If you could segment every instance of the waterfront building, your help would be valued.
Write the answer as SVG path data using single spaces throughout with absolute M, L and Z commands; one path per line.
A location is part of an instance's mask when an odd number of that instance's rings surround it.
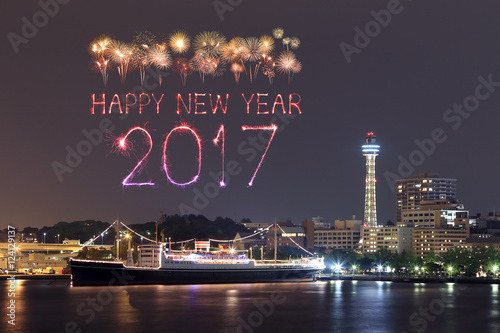
M 402 212 L 406 211 L 419 209 L 422 201 L 437 200 L 446 200 L 451 203 L 456 201 L 456 186 L 457 180 L 449 178 L 441 178 L 439 175 L 430 173 L 416 173 L 412 178 L 404 179 L 400 179 L 396 181 L 396 222 L 402 222 Z
M 448 249 L 456 247 L 463 246 L 469 236 L 469 228 L 463 228 L 449 227 L 445 228 L 430 228 L 420 227 L 414 228 L 413 235 L 413 248 L 416 254 L 424 259 L 432 249 L 436 255 L 446 252 Z
M 319 229 L 314 231 L 314 247 L 332 250 L 340 249 L 345 250 L 353 250 L 359 248 L 360 234 L 360 230 L 350 230 L 344 229 L 340 230 L 334 229 Z
M 406 225 L 418 227 L 437 228 L 453 227 L 461 224 L 465 224 L 469 225 L 469 211 L 464 209 L 463 205 L 450 202 L 447 200 L 431 200 L 427 201 L 421 201 L 420 205 L 414 209 L 406 210 L 402 211 L 402 218 L 401 222 Z
M 302 247 L 306 246 L 305 242 L 306 238 L 306 232 L 303 226 L 284 226 L 276 231 L 277 243 L 277 247 L 297 247 L 294 242 L 298 245 Z M 275 236 L 275 232 L 272 228 L 267 232 L 266 241 L 266 250 L 274 250 Z
M 362 249 L 363 253 L 372 253 L 384 248 L 396 253 L 401 253 L 405 250 L 412 249 L 413 227 L 384 226 L 380 226 L 378 227 L 364 227 L 361 229 L 362 241 Z

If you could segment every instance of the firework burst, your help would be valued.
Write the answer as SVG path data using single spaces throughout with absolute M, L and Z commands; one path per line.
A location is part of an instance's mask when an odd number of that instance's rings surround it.
M 274 40 L 271 36 L 267 35 L 264 35 L 260 37 L 260 41 L 262 45 L 262 52 L 265 54 L 269 54 L 274 48 Z
M 290 43 L 290 47 L 291 49 L 295 49 L 299 48 L 300 44 L 301 43 L 299 38 L 295 37 L 293 37 L 292 39 L 291 37 Z
M 280 55 L 276 64 L 277 69 L 280 74 L 288 75 L 288 82 L 291 83 L 291 75 L 298 73 L 302 69 L 302 65 L 296 58 L 294 53 L 290 51 L 283 51 Z
M 223 49 L 226 44 L 226 38 L 218 32 L 212 31 L 209 32 L 205 31 L 196 36 L 194 40 L 194 49 L 196 53 L 206 57 L 213 57 L 213 58 L 217 57 L 221 54 Z
M 124 83 L 126 78 L 129 67 L 134 60 L 133 56 L 133 52 L 134 48 L 130 45 L 119 41 L 115 41 L 110 45 L 111 58 L 113 62 L 117 65 L 118 72 L 120 76 L 122 83 Z
M 244 66 L 236 62 L 233 62 L 230 67 L 231 72 L 233 72 L 235 79 L 236 83 L 239 84 L 240 73 L 244 72 Z
M 239 37 L 236 37 L 232 39 L 223 47 L 221 57 L 225 60 L 230 62 L 239 61 L 240 61 L 243 55 L 243 50 L 244 50 L 243 46 L 245 42 L 243 38 Z
M 171 57 L 170 55 L 165 44 L 158 45 L 158 44 L 148 49 L 148 63 L 155 67 L 159 70 L 165 70 L 169 68 L 171 64 Z M 160 72 L 159 77 L 159 82 L 161 86 L 162 81 L 162 77 Z
M 170 36 L 169 40 L 169 44 L 170 48 L 174 53 L 178 54 L 182 54 L 188 51 L 190 47 L 190 40 L 189 35 L 184 31 L 180 31 L 180 30 L 175 32 Z
M 263 55 L 263 46 L 261 42 L 258 38 L 254 37 L 247 37 L 243 45 L 243 54 L 242 59 L 249 62 L 249 72 L 250 82 L 253 82 L 253 80 L 256 75 L 260 61 Z M 259 62 L 255 66 L 254 71 L 252 71 L 252 63 Z
M 269 55 L 268 55 L 264 57 L 264 64 L 262 68 L 262 71 L 264 75 L 268 77 L 270 85 L 271 83 L 272 85 L 273 81 L 273 80 L 276 75 L 275 69 L 276 65 L 273 56 Z
M 286 37 L 282 39 L 282 41 L 284 48 L 286 45 L 286 49 L 289 50 L 289 46 L 292 40 L 291 38 L 287 37 Z
M 152 33 L 148 31 L 136 33 L 133 39 L 134 49 L 134 53 L 135 67 L 139 68 L 141 84 L 143 87 L 145 76 L 146 70 L 150 65 L 148 57 L 148 52 L 150 48 L 158 43 L 158 37 Z
M 174 71 L 180 74 L 182 85 L 185 86 L 187 81 L 187 76 L 191 75 L 194 71 L 189 60 L 185 58 L 178 58 L 173 61 L 172 67 L 173 71 Z
M 107 35 L 101 35 L 94 40 L 90 44 L 90 51 L 92 58 L 93 68 L 97 69 L 101 73 L 103 80 L 104 86 L 106 86 L 108 77 L 108 69 L 111 66 L 109 52 L 112 42 L 111 38 Z
M 283 38 L 284 34 L 284 32 L 283 28 L 277 27 L 278 28 L 273 29 L 273 34 L 274 38 L 279 39 Z
M 219 58 L 207 56 L 200 54 L 194 56 L 191 61 L 191 65 L 195 71 L 198 71 L 203 83 L 206 75 L 210 75 L 214 77 L 219 76 L 223 74 L 225 69 Z

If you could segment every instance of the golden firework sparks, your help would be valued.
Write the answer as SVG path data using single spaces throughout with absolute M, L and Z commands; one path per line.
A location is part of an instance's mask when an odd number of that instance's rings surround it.
M 175 32 L 170 36 L 169 41 L 169 45 L 173 52 L 177 54 L 182 54 L 188 51 L 190 47 L 190 39 L 188 33 L 180 30 Z

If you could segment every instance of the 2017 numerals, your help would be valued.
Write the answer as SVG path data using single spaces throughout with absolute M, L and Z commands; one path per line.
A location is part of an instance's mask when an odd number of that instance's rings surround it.
M 169 132 L 163 143 L 162 168 L 167 177 L 168 181 L 176 186 L 183 187 L 190 185 L 198 181 L 201 173 L 202 157 L 202 139 L 193 128 L 187 125 L 182 125 L 174 128 Z M 175 180 L 169 168 L 170 162 L 167 151 L 169 141 L 172 135 L 177 132 L 179 134 L 186 133 L 191 135 L 195 138 L 198 152 L 197 161 L 198 166 L 196 175 L 192 177 L 189 181 L 181 182 Z M 146 164 L 149 155 L 153 147 L 153 141 L 149 132 L 143 127 L 137 126 L 132 128 L 123 136 L 117 139 L 116 143 L 120 151 L 126 153 L 132 150 L 133 146 L 128 138 L 134 131 L 138 131 L 144 134 L 146 141 L 149 146 L 148 150 L 138 161 L 136 165 L 133 169 L 122 181 L 122 186 L 152 186 L 156 185 L 152 180 L 141 182 L 136 181 L 132 183 L 132 180 L 139 175 Z M 255 130 L 261 130 L 272 131 L 271 137 L 255 171 L 249 181 L 248 186 L 252 186 L 256 176 L 260 168 L 269 149 L 271 143 L 278 128 L 277 125 L 272 124 L 268 126 L 242 126 L 242 131 Z M 224 180 L 225 150 L 225 141 L 226 131 L 223 123 L 219 128 L 216 136 L 212 141 L 215 146 L 221 148 L 222 170 L 222 175 L 218 186 L 223 187 L 227 186 Z

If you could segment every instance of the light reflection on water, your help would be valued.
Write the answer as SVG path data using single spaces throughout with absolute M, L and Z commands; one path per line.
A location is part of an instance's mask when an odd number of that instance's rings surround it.
M 68 287 L 65 281 L 27 281 L 19 280 L 16 292 L 16 332 L 64 332 L 66 324 L 72 322 L 84 332 L 215 332 L 243 332 L 247 333 L 270 332 L 415 332 L 425 324 L 427 332 L 500 332 L 499 285 L 419 284 L 389 282 L 343 281 L 291 283 L 236 284 L 167 286 L 89 287 Z M 419 310 L 428 308 L 434 320 L 420 321 L 418 326 L 409 320 L 412 315 L 422 319 Z M 7 295 L 8 283 L 0 280 L 0 288 L 4 289 L 0 298 L 0 305 L 5 309 L 9 301 Z

